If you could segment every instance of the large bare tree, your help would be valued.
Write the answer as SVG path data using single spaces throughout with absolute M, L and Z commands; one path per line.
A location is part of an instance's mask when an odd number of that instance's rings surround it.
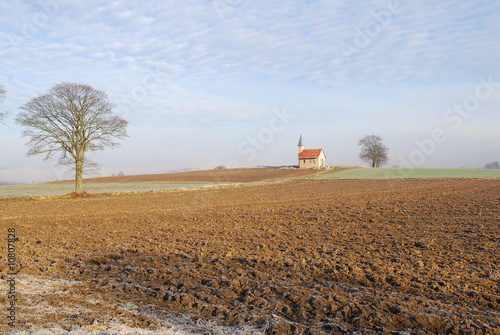
M 87 85 L 74 83 L 61 83 L 51 88 L 47 93 L 34 98 L 19 108 L 24 110 L 17 115 L 16 122 L 25 128 L 23 135 L 31 140 L 26 144 L 30 147 L 27 155 L 45 154 L 45 159 L 51 158 L 53 154 L 60 153 L 59 164 L 75 164 L 75 194 L 83 193 L 83 182 L 82 177 L 86 153 L 98 150 L 102 150 L 106 147 L 115 147 L 120 144 L 115 139 L 121 139 L 127 136 L 126 129 L 128 122 L 114 114 L 113 109 L 114 105 L 109 102 L 106 94 Z
M 388 153 L 389 149 L 382 143 L 383 139 L 377 135 L 368 135 L 359 140 L 358 144 L 361 148 L 360 159 L 370 164 L 372 168 L 378 168 L 383 165 L 387 163 L 388 159 Z

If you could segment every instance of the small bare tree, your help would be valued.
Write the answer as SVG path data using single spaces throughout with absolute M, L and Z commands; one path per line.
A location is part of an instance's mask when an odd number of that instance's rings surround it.
M 361 148 L 360 159 L 370 164 L 372 168 L 378 168 L 383 165 L 387 163 L 388 159 L 388 152 L 389 150 L 382 142 L 383 139 L 377 135 L 368 135 L 359 140 L 358 144 Z
M 31 138 L 27 144 L 30 148 L 27 155 L 45 154 L 45 159 L 49 159 L 53 154 L 60 153 L 59 164 L 75 164 L 75 194 L 83 193 L 83 182 L 82 177 L 85 160 L 85 156 L 88 151 L 104 150 L 105 147 L 115 147 L 119 145 L 114 139 L 121 139 L 127 136 L 126 129 L 128 122 L 112 113 L 114 105 L 109 102 L 106 94 L 87 85 L 72 83 L 62 83 L 51 88 L 48 93 L 34 98 L 19 108 L 23 110 L 16 118 L 16 123 L 26 128 L 23 133 L 24 137 Z

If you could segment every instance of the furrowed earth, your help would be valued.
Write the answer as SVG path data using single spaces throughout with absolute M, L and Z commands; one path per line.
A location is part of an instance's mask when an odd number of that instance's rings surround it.
M 84 327 L 90 331 L 112 322 L 153 332 L 170 325 L 163 316 L 188 315 L 195 324 L 200 319 L 222 326 L 249 327 L 266 334 L 500 334 L 500 179 L 399 180 L 317 180 L 295 179 L 290 181 L 189 191 L 162 192 L 74 199 L 59 197 L 39 199 L 5 199 L 0 201 L 0 226 L 5 242 L 8 228 L 15 228 L 19 239 L 16 243 L 17 275 L 17 330 L 58 328 L 68 330 Z M 7 245 L 4 241 L 0 249 L 3 292 L 7 292 Z M 1 309 L 0 333 L 14 332 L 7 324 L 5 308 Z M 7 294 L 1 293 L 0 305 L 8 306 Z

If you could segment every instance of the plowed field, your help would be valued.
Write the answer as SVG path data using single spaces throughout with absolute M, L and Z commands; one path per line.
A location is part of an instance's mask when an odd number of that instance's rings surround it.
M 243 325 L 252 326 L 268 334 L 500 334 L 500 180 L 457 179 L 453 180 L 368 180 L 300 181 L 219 189 L 79 199 L 0 200 L 0 223 L 3 241 L 7 240 L 7 228 L 16 228 L 17 295 L 16 318 L 18 330 L 58 327 L 67 330 L 89 327 L 96 330 L 111 322 L 153 331 L 166 326 L 163 316 L 168 313 L 189 314 L 193 321 L 200 319 L 228 326 Z M 7 324 L 5 309 L 9 302 L 7 295 L 7 245 L 4 241 L 0 248 L 2 280 L 0 333 L 14 331 Z
M 85 179 L 89 182 L 141 182 L 148 181 L 183 182 L 214 182 L 218 183 L 241 182 L 251 182 L 276 179 L 287 179 L 297 177 L 302 177 L 317 173 L 317 170 L 290 168 L 239 168 L 235 169 L 202 170 L 181 172 L 161 174 L 135 175 L 94 178 Z

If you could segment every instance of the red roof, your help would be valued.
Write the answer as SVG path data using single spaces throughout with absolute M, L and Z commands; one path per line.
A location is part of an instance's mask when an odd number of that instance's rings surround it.
M 315 158 L 319 157 L 321 153 L 324 150 L 320 149 L 305 149 L 299 154 L 298 158 L 301 159 Z

